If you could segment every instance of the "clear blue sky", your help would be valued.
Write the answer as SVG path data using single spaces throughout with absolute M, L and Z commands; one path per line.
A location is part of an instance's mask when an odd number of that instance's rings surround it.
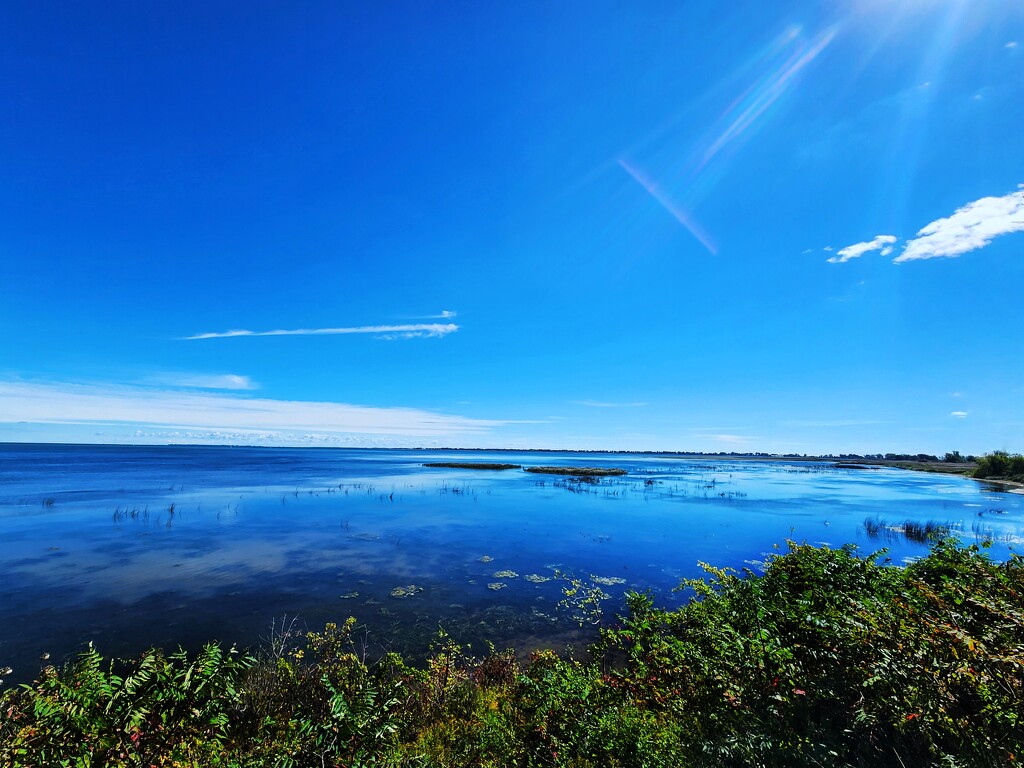
M 1024 5 L 1014 0 L 924 0 L 607 2 L 32 2 L 6 2 L 0 14 L 0 282 L 0 440 L 102 442 L 210 442 L 315 445 L 421 445 L 823 452 L 1024 451 Z

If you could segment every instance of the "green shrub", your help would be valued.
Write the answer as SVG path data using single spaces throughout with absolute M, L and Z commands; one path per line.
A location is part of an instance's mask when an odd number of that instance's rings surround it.
M 925 557 L 903 569 L 881 564 L 878 555 L 860 556 L 853 550 L 790 544 L 788 551 L 770 559 L 762 576 L 706 566 L 707 578 L 683 581 L 692 598 L 683 608 L 661 611 L 647 594 L 629 593 L 625 614 L 604 630 L 584 661 L 539 650 L 522 667 L 510 651 L 474 659 L 451 638 L 441 634 L 425 667 L 412 668 L 394 653 L 370 664 L 355 652 L 352 620 L 307 635 L 305 645 L 250 658 L 211 644 L 190 661 L 186 654 L 151 651 L 130 662 L 106 663 L 92 646 L 66 670 L 47 668 L 36 683 L 4 692 L 0 701 L 0 766 L 577 766 L 992 766 L 1017 764 L 1024 751 L 1024 559 L 995 564 L 980 550 L 943 539 Z
M 982 479 L 987 478 L 993 478 L 1008 479 L 1024 483 L 1024 455 L 1018 454 L 1009 454 L 1004 451 L 996 451 L 977 459 L 977 467 L 974 472 L 974 477 Z

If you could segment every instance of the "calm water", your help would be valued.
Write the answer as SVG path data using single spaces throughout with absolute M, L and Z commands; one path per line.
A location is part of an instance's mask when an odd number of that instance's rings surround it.
M 351 615 L 363 622 L 368 649 L 422 653 L 441 626 L 464 643 L 560 647 L 585 640 L 585 630 L 558 603 L 562 596 L 556 571 L 604 581 L 606 616 L 615 614 L 627 589 L 651 590 L 661 605 L 675 605 L 683 597 L 671 591 L 681 577 L 700 574 L 697 561 L 754 569 L 786 539 L 837 546 L 853 542 L 866 552 L 886 547 L 897 565 L 928 550 L 893 531 L 869 538 L 863 522 L 869 517 L 895 528 L 907 521 L 950 523 L 965 542 L 992 539 L 991 556 L 1002 559 L 1024 542 L 1024 495 L 996 491 L 968 479 L 892 470 L 849 470 L 822 463 L 665 458 L 636 455 L 189 447 L 38 446 L 0 444 L 0 666 L 15 667 L 5 683 L 33 678 L 44 650 L 60 661 L 92 639 L 105 654 L 132 655 L 151 645 L 192 647 L 209 639 L 255 645 L 286 615 L 313 630 Z M 630 474 L 590 484 L 525 473 L 423 468 L 423 462 L 444 460 L 623 467 Z M 408 598 L 391 596 L 396 587 L 416 587 Z

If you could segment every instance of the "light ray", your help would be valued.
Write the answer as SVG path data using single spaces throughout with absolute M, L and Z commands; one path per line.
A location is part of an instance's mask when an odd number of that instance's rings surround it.
M 712 255 L 717 255 L 718 251 L 717 246 L 703 229 L 681 205 L 674 201 L 653 182 L 637 169 L 633 167 L 624 159 L 619 159 L 619 165 L 659 203 L 666 210 L 696 238 Z
M 752 86 L 724 112 L 717 122 L 729 122 L 701 155 L 694 172 L 698 173 L 729 144 L 741 138 L 757 121 L 785 92 L 802 70 L 821 54 L 837 35 L 837 29 L 832 27 L 819 35 L 810 45 L 802 47 L 792 53 L 778 68 L 761 79 L 756 85 Z

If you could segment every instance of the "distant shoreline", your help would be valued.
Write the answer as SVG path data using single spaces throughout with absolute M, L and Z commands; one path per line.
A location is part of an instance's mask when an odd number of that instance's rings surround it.
M 954 475 L 1006 487 L 1014 492 L 1024 493 L 1024 483 L 1000 477 L 975 478 L 971 474 L 978 464 L 972 462 L 920 461 L 908 459 L 871 458 L 854 454 L 809 455 L 729 452 L 708 452 L 548 448 L 474 448 L 414 446 L 410 447 L 352 446 L 272 446 L 268 445 L 179 443 L 154 444 L 142 443 L 79 443 L 0 441 L 0 445 L 37 447 L 156 448 L 189 448 L 212 449 L 236 448 L 274 450 L 341 450 L 364 451 L 413 451 L 439 453 L 576 454 L 580 455 L 637 456 L 728 461 L 831 463 L 842 468 L 888 467 L 923 472 Z

